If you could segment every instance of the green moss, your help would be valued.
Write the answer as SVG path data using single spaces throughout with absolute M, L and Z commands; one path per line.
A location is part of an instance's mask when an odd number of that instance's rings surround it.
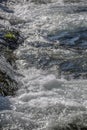
M 16 36 L 11 32 L 6 33 L 4 36 L 6 39 L 16 39 Z

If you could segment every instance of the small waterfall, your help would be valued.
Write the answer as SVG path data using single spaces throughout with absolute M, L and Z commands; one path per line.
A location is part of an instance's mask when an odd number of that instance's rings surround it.
M 86 130 L 87 128 L 87 80 L 87 15 L 87 2 L 84 0 L 25 0 L 19 1 L 9 0 L 5 6 L 3 2 L 0 3 L 0 50 L 0 95 L 0 130 Z M 15 89 L 8 90 L 7 86 Z M 6 88 L 3 92 L 3 83 Z M 3 76 L 4 82 L 1 78 Z

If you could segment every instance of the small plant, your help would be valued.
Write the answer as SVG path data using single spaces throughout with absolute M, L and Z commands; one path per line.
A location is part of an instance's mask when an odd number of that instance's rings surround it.
M 6 39 L 16 39 L 16 36 L 11 32 L 6 33 L 4 36 Z

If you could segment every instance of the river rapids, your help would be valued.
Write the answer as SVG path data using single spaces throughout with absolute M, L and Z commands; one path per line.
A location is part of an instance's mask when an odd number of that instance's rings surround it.
M 85 0 L 8 0 L 5 6 L 4 0 L 0 4 L 0 17 L 4 17 L 6 20 L 1 19 L 0 25 L 5 26 L 8 28 L 12 28 L 19 29 L 22 34 L 24 38 L 24 42 L 13 52 L 17 55 L 16 65 L 16 73 L 15 77 L 18 82 L 18 89 L 16 92 L 15 96 L 0 96 L 0 130 L 87 130 L 87 1 Z M 7 63 L 3 61 L 5 65 Z

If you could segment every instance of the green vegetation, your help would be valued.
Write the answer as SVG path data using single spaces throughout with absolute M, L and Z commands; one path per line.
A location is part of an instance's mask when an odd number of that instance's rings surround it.
M 6 33 L 4 36 L 6 39 L 16 39 L 16 36 L 11 32 Z

